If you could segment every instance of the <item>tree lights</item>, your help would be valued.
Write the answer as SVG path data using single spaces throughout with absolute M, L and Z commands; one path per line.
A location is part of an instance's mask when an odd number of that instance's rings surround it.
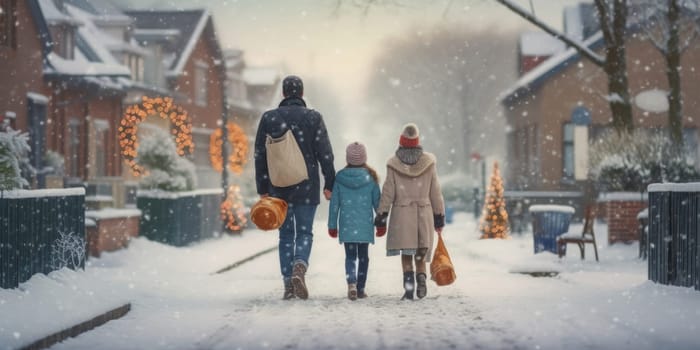
M 227 125 L 228 142 L 233 147 L 228 157 L 228 169 L 237 174 L 242 173 L 243 167 L 247 161 L 248 147 L 248 139 L 243 130 L 236 123 L 228 122 Z M 212 167 L 219 172 L 223 171 L 222 148 L 223 142 L 221 129 L 217 129 L 211 134 L 209 151 Z
M 150 116 L 157 116 L 170 121 L 170 133 L 174 137 L 177 148 L 178 155 L 183 156 L 193 151 L 194 145 L 191 134 L 192 130 L 192 123 L 185 110 L 181 107 L 174 104 L 172 98 L 168 97 L 159 97 L 151 98 L 144 95 L 142 103 L 128 107 L 120 123 L 119 130 L 119 143 L 121 148 L 121 152 L 134 175 L 139 176 L 144 172 L 144 168 L 137 164 L 135 160 L 137 155 L 138 143 L 138 125 Z
M 498 238 L 508 238 L 509 226 L 504 196 L 503 182 L 499 170 L 498 163 L 495 161 L 490 184 L 486 193 L 484 204 L 483 212 L 480 224 L 480 229 L 482 233 L 481 239 Z
M 222 220 L 225 224 L 226 229 L 234 233 L 239 233 L 246 225 L 247 221 L 240 191 L 240 187 L 236 185 L 230 185 L 227 191 L 226 198 L 222 203 L 220 208 Z

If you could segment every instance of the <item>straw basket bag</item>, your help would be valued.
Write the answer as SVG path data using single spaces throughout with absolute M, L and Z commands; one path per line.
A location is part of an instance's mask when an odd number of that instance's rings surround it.
M 285 220 L 288 206 L 284 200 L 273 197 L 264 197 L 257 202 L 251 209 L 251 219 L 260 230 L 274 230 L 279 228 Z

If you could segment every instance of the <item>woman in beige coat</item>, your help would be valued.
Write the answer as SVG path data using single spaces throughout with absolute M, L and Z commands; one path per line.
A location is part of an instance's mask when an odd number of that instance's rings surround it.
M 423 151 L 419 143 L 419 129 L 414 123 L 405 125 L 399 142 L 400 146 L 393 157 L 388 160 L 386 180 L 383 185 L 381 197 L 375 224 L 377 228 L 377 236 L 383 236 L 388 226 L 387 251 L 388 256 L 401 255 L 405 293 L 402 299 L 414 299 L 414 289 L 418 298 L 423 298 L 427 295 L 426 276 L 426 263 L 430 260 L 435 230 L 440 234 L 444 225 L 444 202 L 437 176 L 435 155 Z

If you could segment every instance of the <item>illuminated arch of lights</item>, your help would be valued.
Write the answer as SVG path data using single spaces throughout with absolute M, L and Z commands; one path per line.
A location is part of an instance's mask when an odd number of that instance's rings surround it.
M 247 161 L 248 151 L 248 139 L 245 133 L 240 126 L 232 122 L 227 122 L 227 138 L 232 150 L 228 156 L 228 169 L 237 174 L 241 174 Z M 222 137 L 222 131 L 219 127 L 210 135 L 210 145 L 209 152 L 212 166 L 217 172 L 222 172 L 223 168 L 222 149 L 223 142 Z
M 137 155 L 138 144 L 138 125 L 150 116 L 158 116 L 164 119 L 169 119 L 171 127 L 170 131 L 174 138 L 177 148 L 177 153 L 181 156 L 192 152 L 194 148 L 192 136 L 192 123 L 185 110 L 181 107 L 173 103 L 173 99 L 169 97 L 156 97 L 152 98 L 144 96 L 141 103 L 128 107 L 119 125 L 119 143 L 121 148 L 121 152 L 134 175 L 139 177 L 145 170 L 136 163 L 135 159 Z

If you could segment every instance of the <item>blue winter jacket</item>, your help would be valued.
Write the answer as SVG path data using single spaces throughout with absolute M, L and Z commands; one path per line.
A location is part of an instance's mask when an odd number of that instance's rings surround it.
M 378 208 L 380 196 L 380 188 L 365 168 L 349 168 L 341 169 L 336 175 L 331 198 L 328 225 L 328 229 L 338 229 L 340 242 L 365 243 L 374 243 L 374 211 Z

